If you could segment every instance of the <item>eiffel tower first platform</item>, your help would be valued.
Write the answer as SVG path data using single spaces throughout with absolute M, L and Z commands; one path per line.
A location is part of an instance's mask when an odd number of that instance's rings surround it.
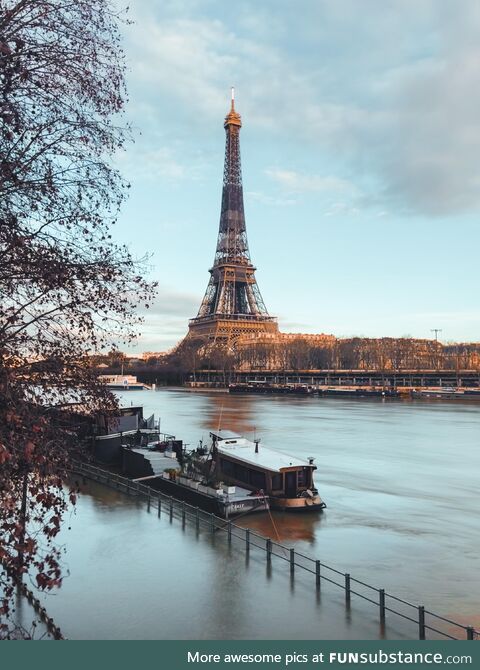
M 240 138 L 241 118 L 234 107 L 234 92 L 232 88 L 231 108 L 225 119 L 226 142 L 221 210 L 218 239 L 213 267 L 209 271 L 211 276 L 203 299 L 196 317 L 190 320 L 188 338 L 200 337 L 208 341 L 229 342 L 243 335 L 258 333 L 278 333 L 277 319 L 269 315 L 262 298 L 255 277 L 255 269 L 250 258 L 246 230 L 244 210 L 240 152 Z

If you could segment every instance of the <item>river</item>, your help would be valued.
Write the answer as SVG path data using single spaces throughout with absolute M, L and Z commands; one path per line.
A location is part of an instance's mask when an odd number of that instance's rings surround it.
M 480 591 L 480 523 L 479 468 L 480 405 L 461 403 L 240 395 L 172 389 L 123 393 L 122 405 L 143 404 L 145 416 L 152 412 L 161 417 L 163 431 L 170 432 L 193 447 L 214 427 L 230 428 L 276 449 L 315 459 L 317 488 L 329 507 L 322 513 L 300 516 L 275 513 L 275 526 L 282 542 L 373 585 L 466 624 L 479 625 L 478 606 Z M 265 565 L 252 567 L 260 558 L 246 562 L 244 553 L 219 541 L 209 541 L 147 513 L 140 503 L 95 484 L 90 483 L 62 533 L 69 576 L 56 595 L 46 597 L 47 607 L 70 638 L 322 638 L 415 637 L 417 630 L 396 623 L 379 632 L 376 609 L 355 604 L 355 611 L 345 614 L 341 594 L 329 591 L 320 603 L 304 583 L 291 584 L 284 569 L 265 575 Z M 241 522 L 275 539 L 277 535 L 267 514 L 246 518 Z

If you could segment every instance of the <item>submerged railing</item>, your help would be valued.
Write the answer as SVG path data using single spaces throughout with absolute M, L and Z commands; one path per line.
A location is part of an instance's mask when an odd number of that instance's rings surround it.
M 224 533 L 229 544 L 235 538 L 241 541 L 247 554 L 254 548 L 265 552 L 267 563 L 271 564 L 273 556 L 288 563 L 292 578 L 297 568 L 314 576 L 316 589 L 320 592 L 322 580 L 343 590 L 345 594 L 345 603 L 348 608 L 353 595 L 378 607 L 380 624 L 385 624 L 387 612 L 410 622 L 417 627 L 418 639 L 425 640 L 428 630 L 450 640 L 466 639 L 471 640 L 480 639 L 480 631 L 471 626 L 464 625 L 426 609 L 424 605 L 417 605 L 357 579 L 346 573 L 284 545 L 215 515 L 152 488 L 142 483 L 87 463 L 76 462 L 73 467 L 74 472 L 129 494 L 144 497 L 149 511 L 155 506 L 159 518 L 165 512 L 172 522 L 174 516 L 182 519 L 182 525 L 191 520 L 199 533 L 202 527 L 212 534 L 220 531 Z M 458 636 L 439 627 L 446 624 L 458 630 Z

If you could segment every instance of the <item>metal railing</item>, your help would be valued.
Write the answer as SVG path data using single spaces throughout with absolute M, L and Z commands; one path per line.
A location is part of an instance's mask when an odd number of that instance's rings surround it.
M 319 592 L 323 581 L 344 590 L 346 606 L 350 606 L 352 595 L 379 608 L 379 622 L 384 625 L 387 612 L 410 622 L 416 626 L 419 640 L 425 640 L 428 630 L 444 638 L 453 640 L 464 639 L 471 640 L 480 639 L 480 631 L 471 626 L 464 625 L 426 609 L 424 605 L 417 605 L 353 577 L 335 568 L 264 536 L 178 499 L 139 482 L 87 463 L 76 462 L 73 467 L 74 472 L 128 494 L 145 498 L 149 512 L 154 507 L 159 518 L 162 514 L 167 514 L 171 522 L 174 517 L 181 518 L 183 525 L 192 520 L 198 533 L 203 528 L 213 535 L 219 532 L 224 533 L 229 544 L 234 539 L 238 540 L 248 554 L 254 548 L 265 552 L 267 562 L 271 563 L 273 557 L 288 563 L 291 576 L 298 569 L 315 577 L 315 587 Z M 445 630 L 445 623 L 450 627 Z
M 48 634 L 55 640 L 64 640 L 65 638 L 59 626 L 56 625 L 52 617 L 49 616 L 45 608 L 39 600 L 23 581 L 19 580 L 17 576 L 10 570 L 5 560 L 0 560 L 0 564 L 3 568 L 6 574 L 13 582 L 17 587 L 22 596 L 26 598 L 40 619 L 45 625 Z

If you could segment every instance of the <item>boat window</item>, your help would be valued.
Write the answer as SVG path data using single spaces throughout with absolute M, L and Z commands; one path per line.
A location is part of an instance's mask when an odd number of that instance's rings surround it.
M 265 473 L 254 470 L 250 470 L 250 484 L 257 489 L 266 489 L 266 484 Z
M 310 470 L 309 468 L 302 468 L 302 469 L 298 471 L 298 486 L 309 486 L 310 484 L 310 478 L 309 474 Z
M 277 475 L 273 475 L 271 480 L 272 490 L 282 490 L 283 488 L 283 479 L 282 474 L 275 474 Z

